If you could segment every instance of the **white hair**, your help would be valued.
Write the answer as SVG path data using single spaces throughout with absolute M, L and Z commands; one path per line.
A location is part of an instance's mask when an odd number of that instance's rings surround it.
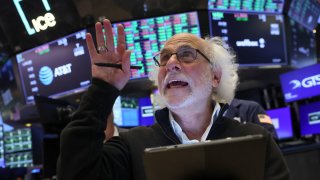
M 207 47 L 201 48 L 204 50 L 204 54 L 208 57 L 211 63 L 213 72 L 220 74 L 220 80 L 219 84 L 217 88 L 213 89 L 212 96 L 212 100 L 221 103 L 230 103 L 234 97 L 236 88 L 238 84 L 238 76 L 237 72 L 238 68 L 238 64 L 235 64 L 236 56 L 232 49 L 219 37 L 208 37 L 204 39 L 207 44 Z M 154 65 L 152 69 L 149 74 L 149 79 L 154 82 L 158 88 L 158 77 L 157 79 L 159 67 Z M 164 107 L 164 102 L 159 94 L 155 94 L 152 98 L 153 103 L 160 108 Z

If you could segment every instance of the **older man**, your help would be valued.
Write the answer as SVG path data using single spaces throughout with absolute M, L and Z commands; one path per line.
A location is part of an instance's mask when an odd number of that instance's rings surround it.
M 145 176 L 142 157 L 144 148 L 203 141 L 231 137 L 244 136 L 250 134 L 263 134 L 268 138 L 265 171 L 265 179 L 290 179 L 288 171 L 280 151 L 270 135 L 263 128 L 250 124 L 244 125 L 222 116 L 227 106 L 218 102 L 229 102 L 233 97 L 234 87 L 232 82 L 236 79 L 235 75 L 236 67 L 233 63 L 233 56 L 223 48 L 220 40 L 216 39 L 204 40 L 196 36 L 186 33 L 175 35 L 167 41 L 164 47 L 154 59 L 158 67 L 157 81 L 162 99 L 166 107 L 156 112 L 155 117 L 158 123 L 150 127 L 138 127 L 112 138 L 108 142 L 103 144 L 105 124 L 105 119 L 112 110 L 113 104 L 122 89 L 130 78 L 130 51 L 125 50 L 125 38 L 123 26 L 118 25 L 118 45 L 116 50 L 113 43 L 112 28 L 109 20 L 104 20 L 102 24 L 97 22 L 96 27 L 97 52 L 90 34 L 87 34 L 87 42 L 92 62 L 92 84 L 83 98 L 79 108 L 74 115 L 72 121 L 63 131 L 61 135 L 61 149 L 58 167 L 58 179 L 127 179 L 144 180 Z M 122 68 L 102 67 L 94 65 L 96 63 L 114 63 L 121 64 Z M 102 25 L 104 28 L 107 39 L 106 48 L 103 36 Z

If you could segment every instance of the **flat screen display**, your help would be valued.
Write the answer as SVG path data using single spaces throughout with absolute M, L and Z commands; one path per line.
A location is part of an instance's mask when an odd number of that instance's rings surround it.
M 3 126 L 4 125 L 0 124 L 0 168 L 4 168 L 5 167 L 4 156 L 4 140 L 3 142 L 4 132 Z
M 91 84 L 91 63 L 90 58 L 86 44 L 85 39 L 86 30 L 82 30 L 59 39 L 18 54 L 16 56 L 22 87 L 26 103 L 32 103 L 34 100 L 34 95 L 39 95 L 53 98 L 57 98 L 81 91 L 85 90 Z
M 113 24 L 114 32 L 115 35 L 117 34 L 117 24 L 123 24 L 125 29 L 126 37 L 126 45 L 128 50 L 132 50 L 130 60 L 132 65 L 138 65 L 144 67 L 139 70 L 131 70 L 132 75 L 131 78 L 136 78 L 147 77 L 150 71 L 152 71 L 152 67 L 154 64 L 153 60 L 153 56 L 163 47 L 165 42 L 174 35 L 178 33 L 185 32 L 194 34 L 200 37 L 200 30 L 197 12 L 189 12 L 187 13 L 183 13 L 171 15 L 157 17 L 145 19 L 122 22 L 117 23 Z M 117 42 L 117 36 L 116 35 L 114 39 L 116 45 Z
M 116 99 L 113 109 L 114 117 L 114 122 L 117 126 L 122 127 L 123 127 L 146 126 L 154 124 L 153 109 L 153 107 L 151 103 L 151 99 L 148 97 L 141 98 L 123 97 L 121 96 Z
M 15 77 L 13 69 L 13 65 L 11 60 L 10 58 L 7 62 L 0 67 L 0 96 L 1 94 L 0 101 L 0 115 L 4 121 L 13 120 L 18 118 L 16 117 L 18 110 L 21 105 L 21 94 L 17 86 Z
M 18 129 L 11 131 L 5 132 L 4 135 L 4 139 L 5 159 L 6 167 L 12 168 L 21 167 L 28 167 L 33 165 L 32 146 L 32 133 L 30 128 L 21 128 L 23 129 Z
M 301 24 L 311 31 L 316 27 L 320 12 L 320 2 L 317 0 L 291 0 L 291 3 L 289 8 L 288 15 L 290 17 L 294 20 Z
M 316 39 L 315 34 L 311 31 L 307 29 L 300 24 L 292 20 L 289 21 L 290 25 L 289 28 L 290 28 L 292 44 L 291 42 L 291 53 L 290 51 L 291 57 L 291 66 L 298 68 L 300 68 L 316 64 L 317 60 L 316 47 Z
M 268 115 L 269 115 L 276 130 L 278 137 L 280 140 L 283 139 L 292 138 L 293 136 L 292 122 L 290 108 L 288 107 L 283 107 L 285 108 L 280 108 L 269 110 L 266 111 Z
M 282 90 L 286 102 L 291 102 L 299 100 L 316 96 L 320 95 L 320 64 L 316 64 L 311 66 L 310 66 L 296 70 L 283 74 L 280 75 L 280 78 Z
M 300 121 L 300 126 L 301 136 L 305 136 L 310 135 L 320 134 L 320 102 L 316 102 L 314 103 L 313 103 L 305 105 L 299 107 Z
M 210 31 L 211 36 L 221 36 L 236 53 L 238 62 L 240 66 L 252 66 L 275 65 L 283 65 L 287 64 L 286 47 L 284 30 L 283 15 L 250 14 L 244 13 L 239 13 L 233 14 L 213 11 L 209 11 Z
M 248 12 L 267 13 L 282 13 L 285 1 L 286 0 L 267 0 L 269 1 L 263 0 L 208 0 L 208 9 L 211 10 L 223 11 L 242 12 Z

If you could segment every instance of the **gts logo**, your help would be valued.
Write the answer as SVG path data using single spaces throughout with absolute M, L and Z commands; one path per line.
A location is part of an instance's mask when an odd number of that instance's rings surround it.
M 292 80 L 288 83 L 293 85 L 292 89 L 295 89 L 303 87 L 304 88 L 309 88 L 320 85 L 320 74 L 316 74 L 318 75 L 315 75 L 305 78 L 301 81 L 297 80 Z

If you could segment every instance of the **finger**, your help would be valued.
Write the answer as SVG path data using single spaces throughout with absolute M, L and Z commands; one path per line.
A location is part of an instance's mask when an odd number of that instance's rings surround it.
M 130 59 L 131 51 L 127 50 L 126 50 L 123 55 L 122 60 L 122 69 L 124 72 L 126 74 L 130 76 L 130 71 L 131 73 L 130 68 Z
M 104 35 L 103 37 L 102 24 L 99 22 L 98 21 L 95 25 L 96 35 L 97 47 L 104 46 L 105 46 Z
M 89 52 L 90 57 L 93 62 L 94 60 L 93 56 L 94 57 L 95 57 L 97 53 L 93 40 L 92 35 L 89 33 L 87 33 L 86 36 L 86 42 Z
M 112 28 L 111 22 L 107 19 L 104 19 L 103 24 L 105 30 L 105 34 L 107 41 L 106 39 L 106 44 L 108 51 L 114 52 L 114 40 Z
M 123 25 L 119 24 L 117 27 L 118 31 L 117 49 L 118 52 L 121 57 L 125 51 L 126 47 L 125 36 L 124 28 Z

